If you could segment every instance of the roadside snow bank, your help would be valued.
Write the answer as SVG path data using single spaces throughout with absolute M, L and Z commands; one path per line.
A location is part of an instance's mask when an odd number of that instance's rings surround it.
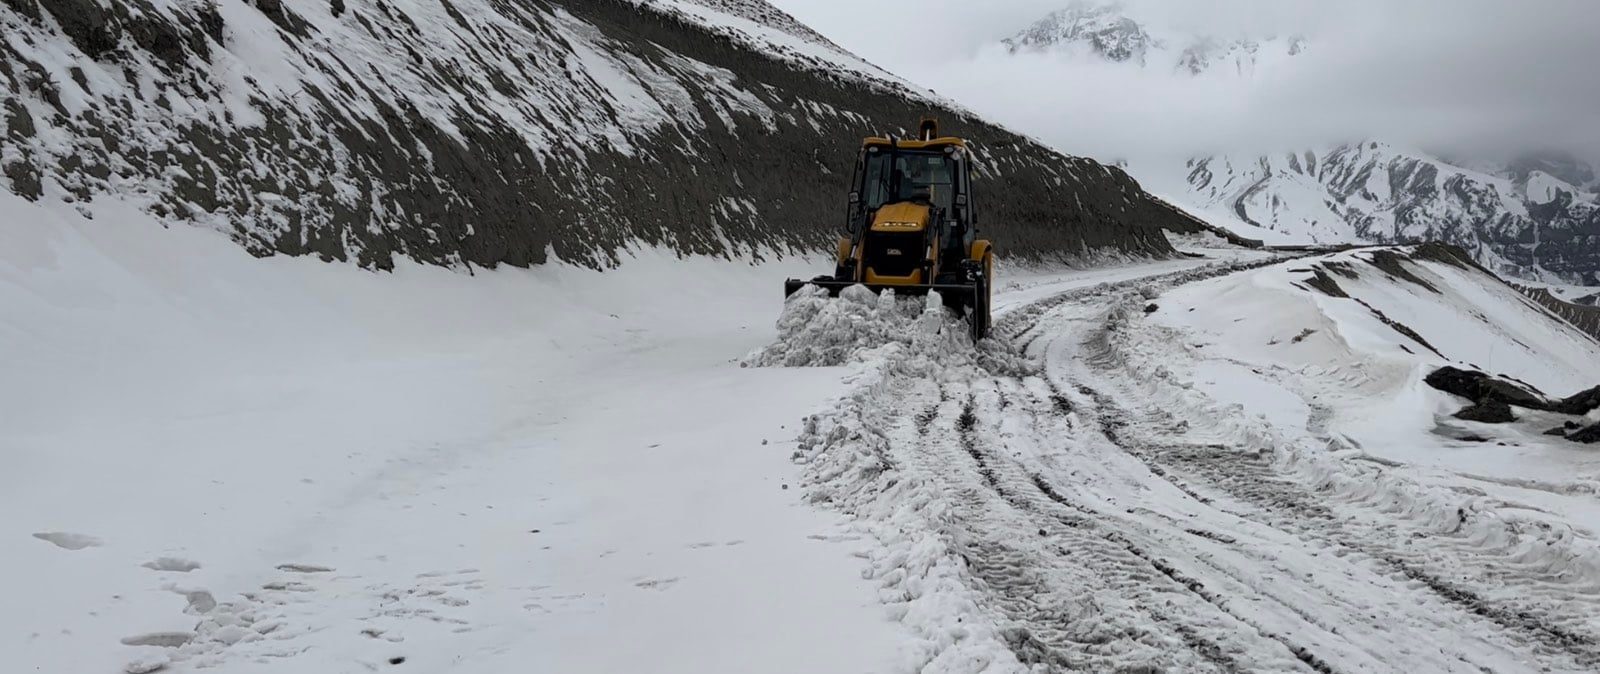
M 1003 618 L 987 609 L 966 559 L 957 551 L 949 497 L 934 482 L 897 464 L 887 430 L 894 424 L 897 411 L 894 402 L 917 375 L 907 375 L 899 366 L 911 363 L 898 345 L 885 348 L 885 356 L 868 365 L 857 379 L 858 387 L 833 410 L 806 418 L 793 459 L 805 467 L 803 483 L 812 502 L 854 516 L 857 527 L 879 543 L 867 553 L 868 567 L 863 576 L 878 584 L 878 597 L 891 614 L 917 636 L 902 648 L 901 671 L 923 674 L 961 674 L 1029 671 L 1015 656 L 1009 644 Z
M 958 319 L 944 307 L 938 294 L 930 293 L 924 298 L 899 298 L 892 290 L 877 294 L 860 285 L 845 288 L 836 299 L 822 288 L 808 285 L 787 299 L 777 325 L 779 333 L 777 342 L 749 354 L 743 362 L 748 366 L 821 367 L 842 365 L 889 344 L 916 345 L 935 348 L 939 345 L 948 346 L 950 351 L 971 350 L 971 341 L 957 336 L 965 336 Z
M 837 299 L 810 285 L 790 298 L 779 320 L 779 340 L 746 356 L 744 365 L 802 367 L 852 365 L 851 390 L 830 410 L 807 417 L 792 460 L 804 467 L 802 483 L 810 501 L 852 515 L 856 527 L 879 544 L 866 553 L 870 567 L 863 574 L 878 585 L 879 598 L 892 615 L 917 636 L 903 649 L 900 671 L 939 674 L 1028 671 L 1013 655 L 998 617 L 981 608 L 976 583 L 948 535 L 948 500 L 935 483 L 896 464 L 887 430 L 903 419 L 898 404 L 906 391 L 933 382 L 971 380 L 997 370 L 1015 371 L 1023 361 L 1004 344 L 990 339 L 973 344 L 966 322 L 945 308 L 937 293 L 921 298 L 901 298 L 888 291 L 878 296 L 861 286 L 846 288 Z

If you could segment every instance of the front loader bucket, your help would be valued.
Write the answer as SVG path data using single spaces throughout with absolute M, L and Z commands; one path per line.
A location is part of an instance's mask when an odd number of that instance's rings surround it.
M 963 316 L 971 326 L 974 341 L 987 335 L 990 321 L 987 290 L 976 284 L 926 284 L 904 285 L 859 283 L 852 281 L 843 281 L 822 277 L 809 281 L 788 278 L 785 283 L 785 298 L 791 296 L 807 285 L 812 285 L 826 290 L 830 296 L 836 297 L 846 288 L 859 284 L 873 292 L 893 291 L 900 296 L 918 296 L 937 291 L 945 305 Z
M 939 292 L 946 302 L 952 306 L 960 304 L 969 306 L 977 288 L 972 285 L 950 284 L 874 284 L 826 279 L 816 279 L 808 281 L 788 278 L 785 283 L 785 297 L 791 296 L 807 285 L 813 285 L 828 291 L 831 296 L 837 296 L 846 288 L 856 285 L 860 285 L 875 293 L 886 291 L 893 291 L 900 296 L 921 296 L 933 291 Z

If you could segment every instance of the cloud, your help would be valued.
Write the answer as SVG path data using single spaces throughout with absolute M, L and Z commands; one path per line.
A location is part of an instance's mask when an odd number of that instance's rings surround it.
M 1347 0 L 1341 3 L 1306 0 L 1133 0 L 1128 10 L 1173 31 L 1224 36 L 1305 34 L 1312 42 L 1307 53 L 1281 61 L 1265 61 L 1251 78 L 1201 77 L 1051 55 L 1010 55 L 995 43 L 1071 0 L 774 0 L 779 5 L 849 49 L 990 118 L 1036 136 L 1066 151 L 1110 160 L 1155 155 L 1189 156 L 1220 151 L 1250 152 L 1311 147 L 1345 140 L 1371 138 L 1455 153 L 1485 156 L 1528 149 L 1565 148 L 1600 161 L 1600 42 L 1593 33 L 1600 24 L 1600 3 L 1593 0 Z

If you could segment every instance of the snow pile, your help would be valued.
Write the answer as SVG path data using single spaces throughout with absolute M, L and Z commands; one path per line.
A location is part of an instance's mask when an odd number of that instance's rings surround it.
M 897 344 L 921 353 L 954 354 L 971 353 L 973 346 L 965 322 L 946 307 L 937 292 L 921 297 L 899 297 L 891 290 L 876 294 L 861 285 L 846 287 L 835 299 L 824 289 L 809 284 L 789 298 L 777 323 L 779 334 L 776 342 L 747 356 L 743 363 L 749 366 L 782 366 L 786 367 L 833 366 L 882 356 L 884 347 Z

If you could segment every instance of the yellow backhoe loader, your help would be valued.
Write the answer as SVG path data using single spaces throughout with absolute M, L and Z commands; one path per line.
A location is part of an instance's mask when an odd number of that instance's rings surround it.
M 971 180 L 971 157 L 964 139 L 940 136 L 936 120 L 923 119 L 916 138 L 870 137 L 864 140 L 854 172 L 845 227 L 838 240 L 835 274 L 806 281 L 790 279 L 785 282 L 786 297 L 811 284 L 837 294 L 846 287 L 861 284 L 876 293 L 891 289 L 898 295 L 921 295 L 937 291 L 946 305 L 965 317 L 975 340 L 987 336 L 991 317 L 993 250 L 989 241 L 977 238 L 977 218 Z

